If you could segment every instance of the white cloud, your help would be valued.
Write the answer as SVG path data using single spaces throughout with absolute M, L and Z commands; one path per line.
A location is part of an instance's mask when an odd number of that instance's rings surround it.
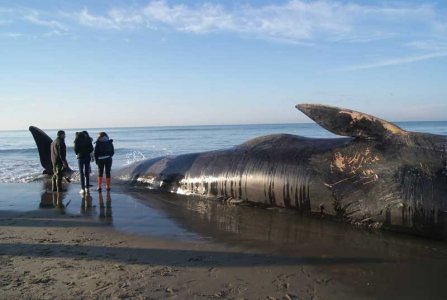
M 102 30 L 167 30 L 197 34 L 207 34 L 230 33 L 249 38 L 284 42 L 289 43 L 310 45 L 318 43 L 369 43 L 381 40 L 400 40 L 411 42 L 417 34 L 427 36 L 435 40 L 446 32 L 445 23 L 434 5 L 387 1 L 379 4 L 365 4 L 333 0 L 319 0 L 315 1 L 291 0 L 279 3 L 259 5 L 250 4 L 230 6 L 211 2 L 192 2 L 195 4 L 174 4 L 165 0 L 153 0 L 144 5 L 114 7 L 106 11 L 94 13 L 87 7 L 77 12 L 41 11 L 29 8 L 0 8 L 0 16 L 7 16 L 6 20 L 21 20 L 42 27 L 46 27 L 51 29 L 46 35 L 60 35 L 76 29 L 79 25 Z
M 414 49 L 420 50 L 437 51 L 447 51 L 447 41 L 431 40 L 418 40 L 410 42 L 404 44 L 404 46 Z
M 83 9 L 78 15 L 78 20 L 81 25 L 89 26 L 94 27 L 101 29 L 120 29 L 120 26 L 114 22 L 114 20 L 108 17 L 99 16 L 95 16 L 89 13 L 88 9 Z
M 378 68 L 392 66 L 405 64 L 434 59 L 437 58 L 447 57 L 447 51 L 443 52 L 439 52 L 426 54 L 422 55 L 414 56 L 403 57 L 390 59 L 386 59 L 372 63 L 355 65 L 339 68 L 329 72 L 335 72 L 354 71 L 368 69 Z
M 16 38 L 28 35 L 35 37 L 39 37 L 57 35 L 67 35 L 69 31 L 69 27 L 65 24 L 64 25 L 65 20 L 57 20 L 62 18 L 56 13 L 37 10 L 32 8 L 22 7 L 8 8 L 0 7 L 0 25 L 2 25 L 9 30 L 20 31 L 24 31 L 23 28 L 18 28 L 16 26 L 25 25 L 29 28 L 34 28 L 29 25 L 33 25 L 37 30 L 31 34 L 22 32 L 16 32 L 10 33 L 6 32 L 0 33 L 4 37 Z
M 0 37 L 2 38 L 17 39 L 23 36 L 21 33 L 13 32 L 8 32 L 4 33 L 0 33 Z
M 233 16 L 225 11 L 223 7 L 219 5 L 205 4 L 195 8 L 190 8 L 185 5 L 179 5 L 169 6 L 165 1 L 155 1 L 150 3 L 145 7 L 142 10 L 143 17 L 150 23 L 159 23 L 162 25 L 169 26 L 176 30 L 189 32 L 202 33 L 224 30 L 235 30 Z
M 113 9 L 108 12 L 109 19 L 110 18 L 115 24 L 119 24 L 120 27 L 129 28 L 133 28 L 137 26 L 140 26 L 144 24 L 144 20 L 141 15 L 130 13 L 128 11 L 120 9 Z
M 225 32 L 232 32 L 258 38 L 281 40 L 298 43 L 311 41 L 316 39 L 328 41 L 340 40 L 355 42 L 367 42 L 399 35 L 393 27 L 404 28 L 407 23 L 419 22 L 423 26 L 432 26 L 436 19 L 436 13 L 435 8 L 429 5 L 408 5 L 390 4 L 373 6 L 356 4 L 337 1 L 314 1 L 292 0 L 281 4 L 267 5 L 255 7 L 248 5 L 229 8 L 217 4 L 205 3 L 193 5 L 177 4 L 170 4 L 165 0 L 150 1 L 146 6 L 135 8 L 115 8 L 101 15 L 92 15 L 86 9 L 78 14 L 79 24 L 103 29 L 152 28 L 166 28 L 178 31 L 195 33 L 199 34 Z
M 66 26 L 59 22 L 55 20 L 47 20 L 43 18 L 42 17 L 40 13 L 41 12 L 34 11 L 30 11 L 29 13 L 24 16 L 23 15 L 23 19 L 27 21 L 36 25 L 47 27 L 51 29 L 56 30 L 60 32 L 68 30 L 67 26 Z

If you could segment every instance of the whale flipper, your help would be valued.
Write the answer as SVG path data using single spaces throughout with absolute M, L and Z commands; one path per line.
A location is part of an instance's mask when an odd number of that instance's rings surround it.
M 51 174 L 53 173 L 52 169 L 51 154 L 51 147 L 52 139 L 44 132 L 40 129 L 34 126 L 30 126 L 29 129 L 32 134 L 37 146 L 40 158 L 40 160 L 41 164 L 44 169 L 44 173 L 47 174 Z
M 370 139 L 384 139 L 393 135 L 406 133 L 406 132 L 394 124 L 367 114 L 347 109 L 323 105 L 313 104 L 299 104 L 295 107 L 301 111 L 321 126 L 329 131 L 338 135 Z

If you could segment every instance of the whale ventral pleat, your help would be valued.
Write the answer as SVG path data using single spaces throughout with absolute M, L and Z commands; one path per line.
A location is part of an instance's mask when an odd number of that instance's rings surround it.
M 296 107 L 319 125 L 331 132 L 338 135 L 369 139 L 383 139 L 391 136 L 405 133 L 405 131 L 392 123 L 370 115 L 363 113 L 347 109 L 317 104 L 298 104 Z

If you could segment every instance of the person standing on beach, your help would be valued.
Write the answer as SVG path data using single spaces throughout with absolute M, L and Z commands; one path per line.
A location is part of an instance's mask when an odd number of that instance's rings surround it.
M 95 147 L 94 154 L 95 160 L 98 167 L 98 185 L 97 190 L 102 191 L 103 174 L 105 168 L 106 178 L 106 190 L 110 192 L 111 174 L 112 158 L 114 154 L 113 140 L 109 139 L 108 135 L 104 132 L 99 132 Z
M 89 136 L 87 131 L 76 133 L 76 137 L 74 141 L 74 149 L 78 163 L 79 170 L 80 174 L 81 185 L 81 189 L 80 193 L 88 193 L 89 191 L 90 179 L 89 181 L 90 175 L 90 162 L 93 158 L 92 154 L 93 150 L 92 138 Z
M 53 168 L 52 187 L 52 192 L 63 192 L 62 185 L 62 181 L 63 173 L 64 169 L 68 169 L 68 165 L 66 159 L 65 133 L 62 129 L 57 132 L 57 137 L 51 144 L 51 159 Z

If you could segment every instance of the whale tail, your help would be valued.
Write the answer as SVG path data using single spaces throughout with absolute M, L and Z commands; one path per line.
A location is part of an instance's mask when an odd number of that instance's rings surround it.
M 52 140 L 45 132 L 38 128 L 34 126 L 30 126 L 29 129 L 36 143 L 38 150 L 41 164 L 44 169 L 43 173 L 51 175 L 53 173 L 52 169 L 51 154 L 51 146 Z
M 41 164 L 44 169 L 43 174 L 53 175 L 53 169 L 51 159 L 51 144 L 53 140 L 42 130 L 34 126 L 30 126 L 29 129 L 36 143 L 38 150 Z M 72 176 L 75 172 L 69 167 L 63 170 L 63 176 L 67 182 L 70 182 Z
M 392 123 L 367 114 L 347 109 L 317 104 L 299 104 L 295 107 L 301 111 L 321 126 L 331 132 L 338 135 L 369 139 L 384 139 L 394 135 L 406 133 L 407 132 Z

